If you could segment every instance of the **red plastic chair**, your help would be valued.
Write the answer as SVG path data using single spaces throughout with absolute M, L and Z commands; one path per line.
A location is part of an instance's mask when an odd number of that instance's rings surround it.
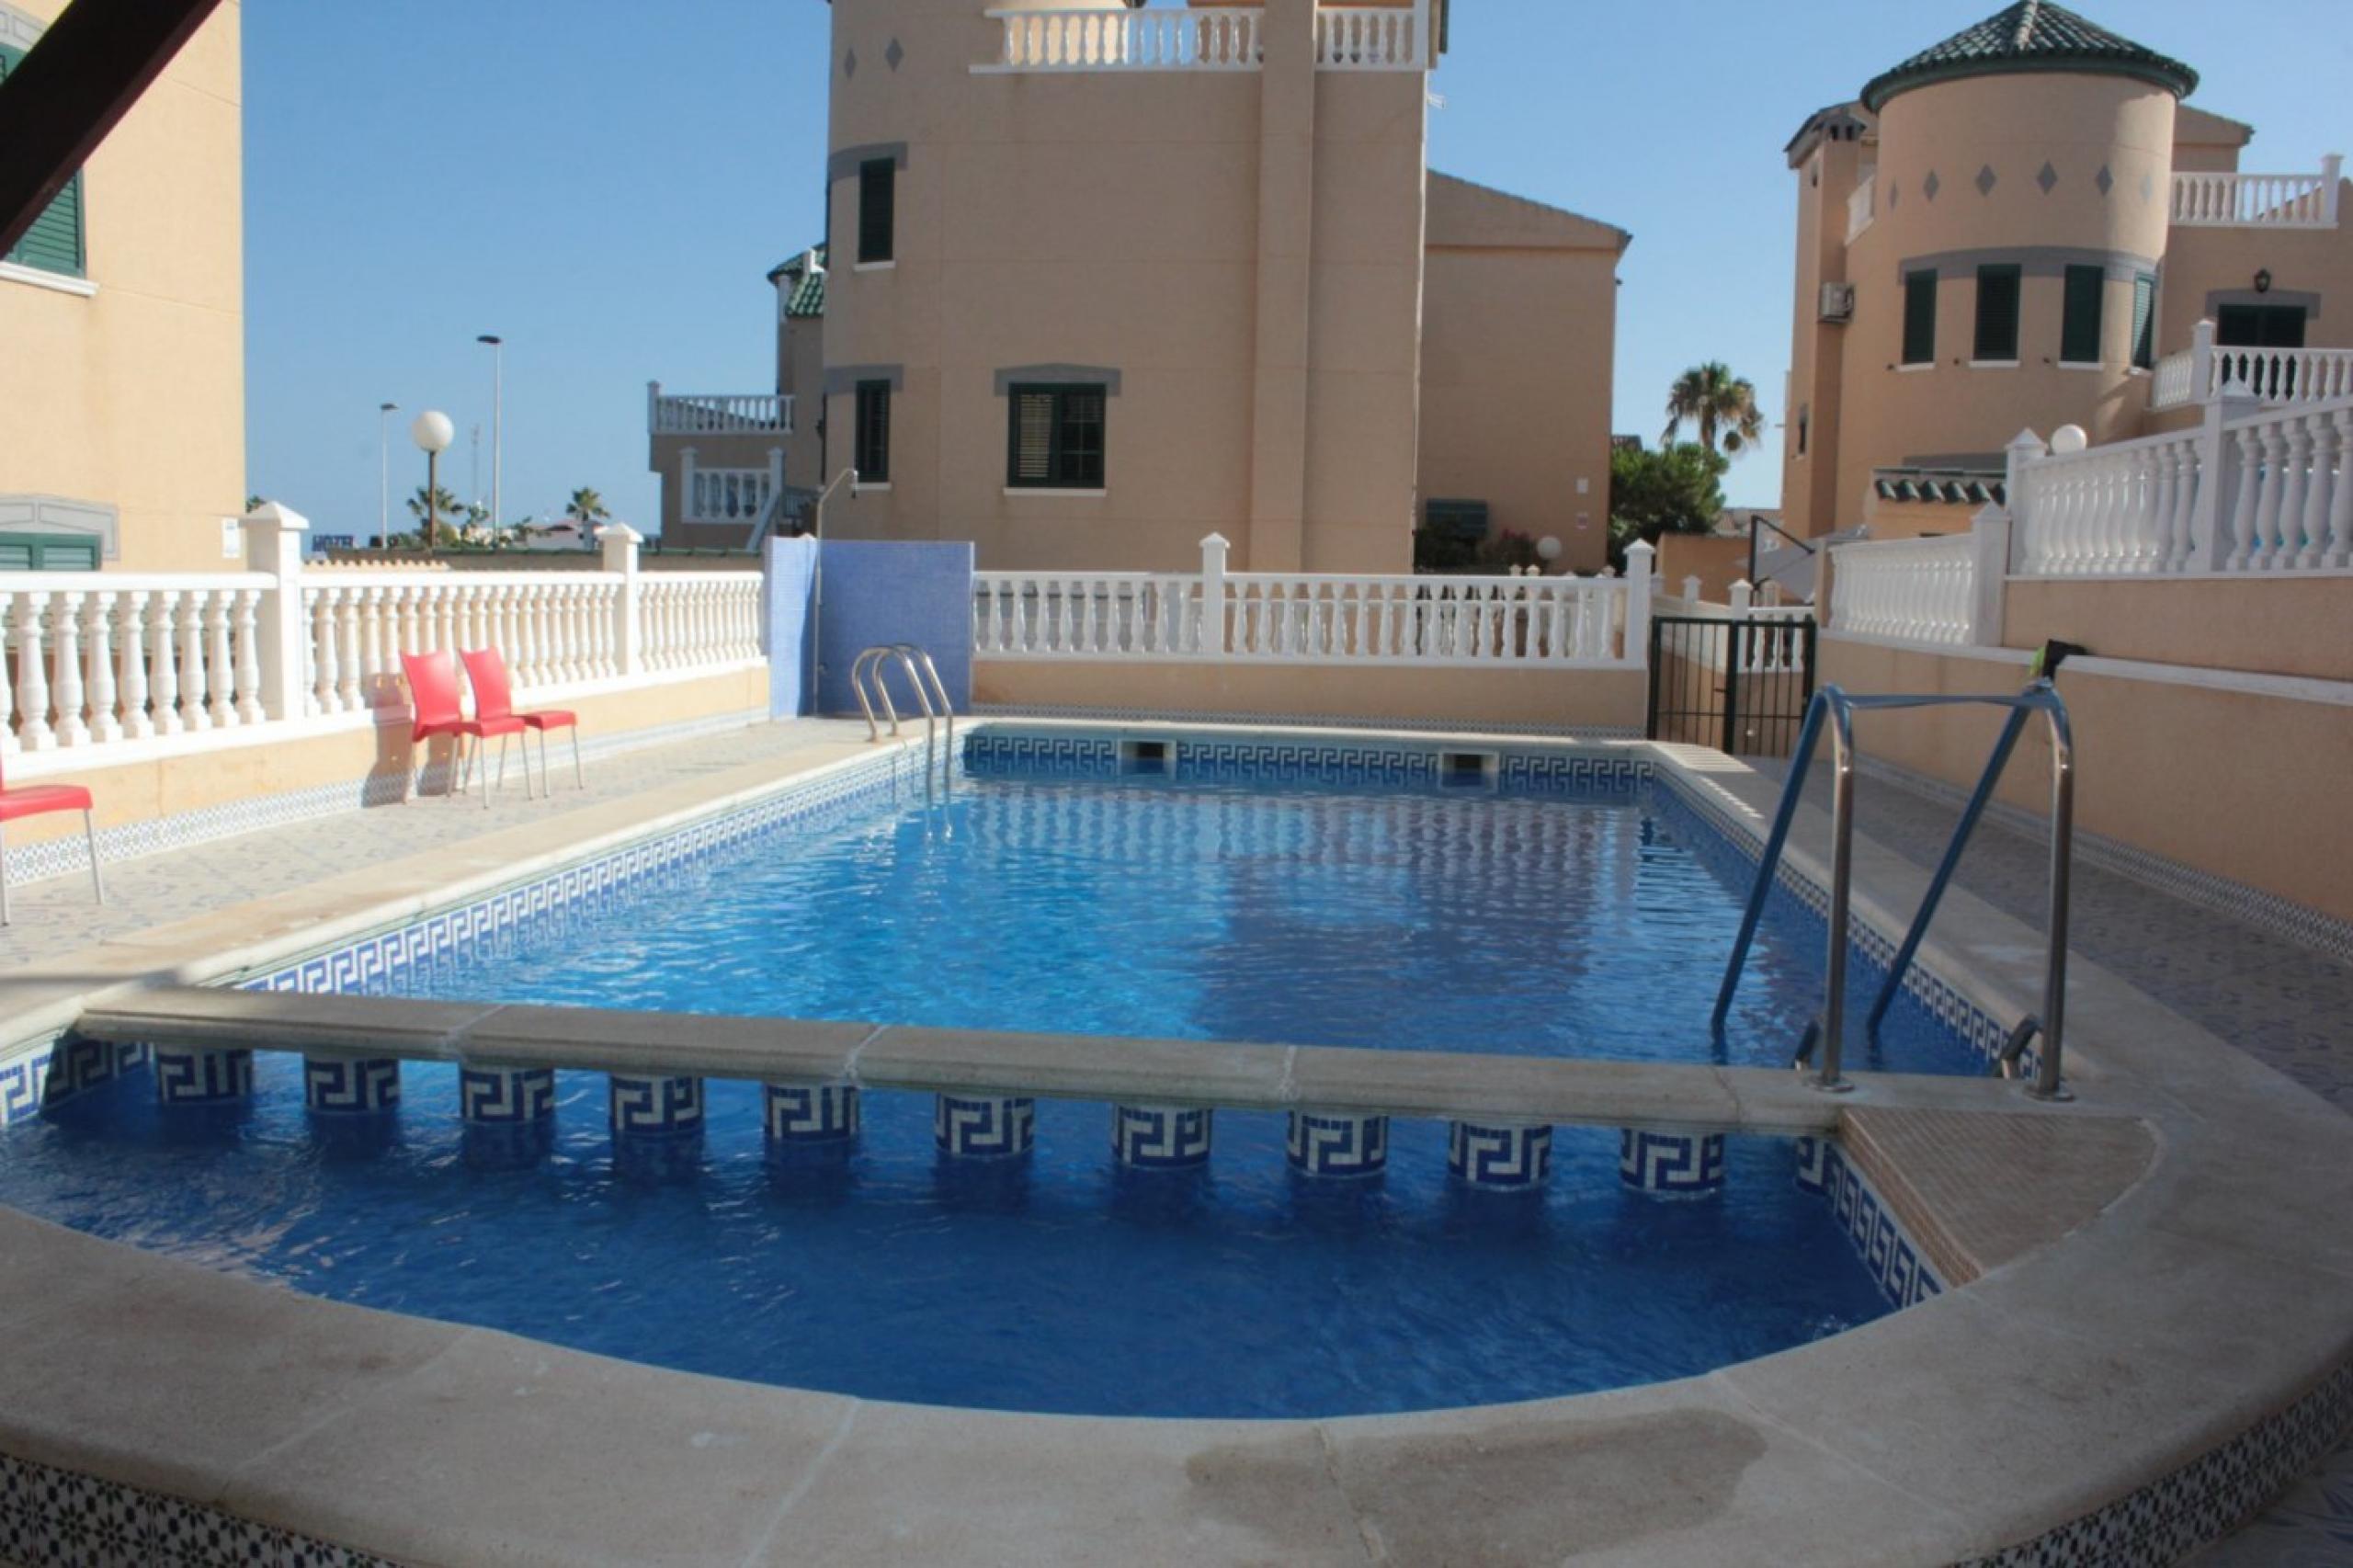
M 473 692 L 477 717 L 486 720 L 514 719 L 540 736 L 542 787 L 552 796 L 546 750 L 546 731 L 563 728 L 571 732 L 576 788 L 585 788 L 581 768 L 577 720 L 574 711 L 556 709 L 515 711 L 512 706 L 511 684 L 501 653 L 494 647 L 461 653 Z M 528 791 L 529 747 L 526 744 L 526 779 Z
M 401 658 L 413 702 L 412 767 L 415 744 L 426 740 L 449 735 L 457 744 L 452 759 L 449 797 L 453 800 L 466 783 L 457 766 L 464 758 L 468 776 L 480 760 L 481 743 L 493 734 L 502 739 L 499 783 L 503 787 L 506 736 L 524 733 L 525 723 L 518 718 L 481 713 L 470 720 L 462 714 L 454 664 L 446 653 L 402 653 Z M 490 797 L 485 768 L 483 804 L 488 809 Z M 470 736 L 475 741 L 470 758 L 463 742 Z M 525 790 L 529 794 L 527 749 Z
M 11 924 L 4 836 L 6 822 L 55 812 L 77 810 L 84 814 L 90 869 L 97 903 L 104 904 L 104 892 L 92 814 L 95 801 L 87 788 L 71 785 L 40 785 L 9 789 L 0 782 L 0 925 Z

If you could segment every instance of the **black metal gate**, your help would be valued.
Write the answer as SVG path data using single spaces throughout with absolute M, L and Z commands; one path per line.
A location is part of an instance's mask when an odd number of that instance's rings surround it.
M 1816 625 L 1810 616 L 1775 616 L 1743 619 L 1655 616 L 1650 628 L 1647 734 L 1652 738 L 1716 747 L 1733 755 L 1781 756 L 1791 751 L 1813 691 Z

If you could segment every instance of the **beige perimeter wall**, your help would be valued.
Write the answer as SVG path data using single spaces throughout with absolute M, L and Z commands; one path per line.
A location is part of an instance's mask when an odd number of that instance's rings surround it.
M 2353 707 L 2121 676 L 2070 665 L 2058 682 L 2072 713 L 2077 750 L 2077 827 L 2273 893 L 2340 919 L 2353 919 L 2353 835 L 2344 833 L 2346 780 L 2353 778 Z M 1825 634 L 1821 641 L 1821 679 L 1853 690 L 1955 693 L 2014 690 L 2022 683 L 2026 667 L 2014 657 L 1985 658 L 1896 649 Z M 1857 740 L 1865 755 L 1966 787 L 1981 770 L 2000 722 L 1996 710 L 1936 710 L 1865 714 L 1857 722 Z M 2029 810 L 2047 811 L 2051 759 L 2046 739 L 2031 727 L 2011 762 L 2000 798 Z
M 1133 664 L 982 660 L 974 663 L 974 699 L 984 705 L 1134 710 L 1170 714 L 1246 714 L 1457 722 L 1471 729 L 1484 723 L 1636 731 L 1644 723 L 1648 680 L 1642 670 L 1556 671 L 1371 667 L 1304 667 L 1290 665 Z
M 225 0 L 102 143 L 85 169 L 86 273 L 97 292 L 85 296 L 0 278 L 0 497 L 45 496 L 119 509 L 119 565 L 144 570 L 222 570 L 222 518 L 242 516 L 245 495 L 239 0 Z M 16 8 L 45 23 L 63 11 L 63 0 L 9 0 Z

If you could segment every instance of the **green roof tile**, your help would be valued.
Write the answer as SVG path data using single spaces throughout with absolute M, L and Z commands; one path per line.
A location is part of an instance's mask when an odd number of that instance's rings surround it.
M 1862 102 L 1874 114 L 1895 95 L 1918 86 L 1965 76 L 2048 71 L 2119 74 L 2152 83 L 2184 97 L 2195 88 L 2199 77 L 2190 67 L 2099 27 L 2049 0 L 2020 0 L 1992 17 L 1914 56 L 1873 79 L 1863 88 Z
M 819 244 L 795 256 L 770 271 L 767 276 L 772 282 L 779 278 L 788 278 L 794 284 L 786 300 L 785 311 L 788 318 L 821 318 L 824 314 L 826 247 Z

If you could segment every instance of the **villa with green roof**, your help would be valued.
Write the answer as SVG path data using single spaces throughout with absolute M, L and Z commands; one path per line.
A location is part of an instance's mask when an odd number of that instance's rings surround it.
M 2078 426 L 2097 445 L 2184 426 L 2223 394 L 2272 403 L 2343 394 L 2353 383 L 2353 238 L 2342 222 L 2340 159 L 2333 153 L 2289 175 L 2242 169 L 2254 127 L 2188 105 L 2199 78 L 2191 67 L 2045 0 L 2022 0 L 1870 78 L 1858 97 L 1811 114 L 1785 149 L 1798 182 L 1799 216 L 1785 450 L 1785 506 L 1793 532 L 1810 536 L 1866 524 L 1878 538 L 1957 531 L 2004 487 L 2006 445 L 2021 431 Z

